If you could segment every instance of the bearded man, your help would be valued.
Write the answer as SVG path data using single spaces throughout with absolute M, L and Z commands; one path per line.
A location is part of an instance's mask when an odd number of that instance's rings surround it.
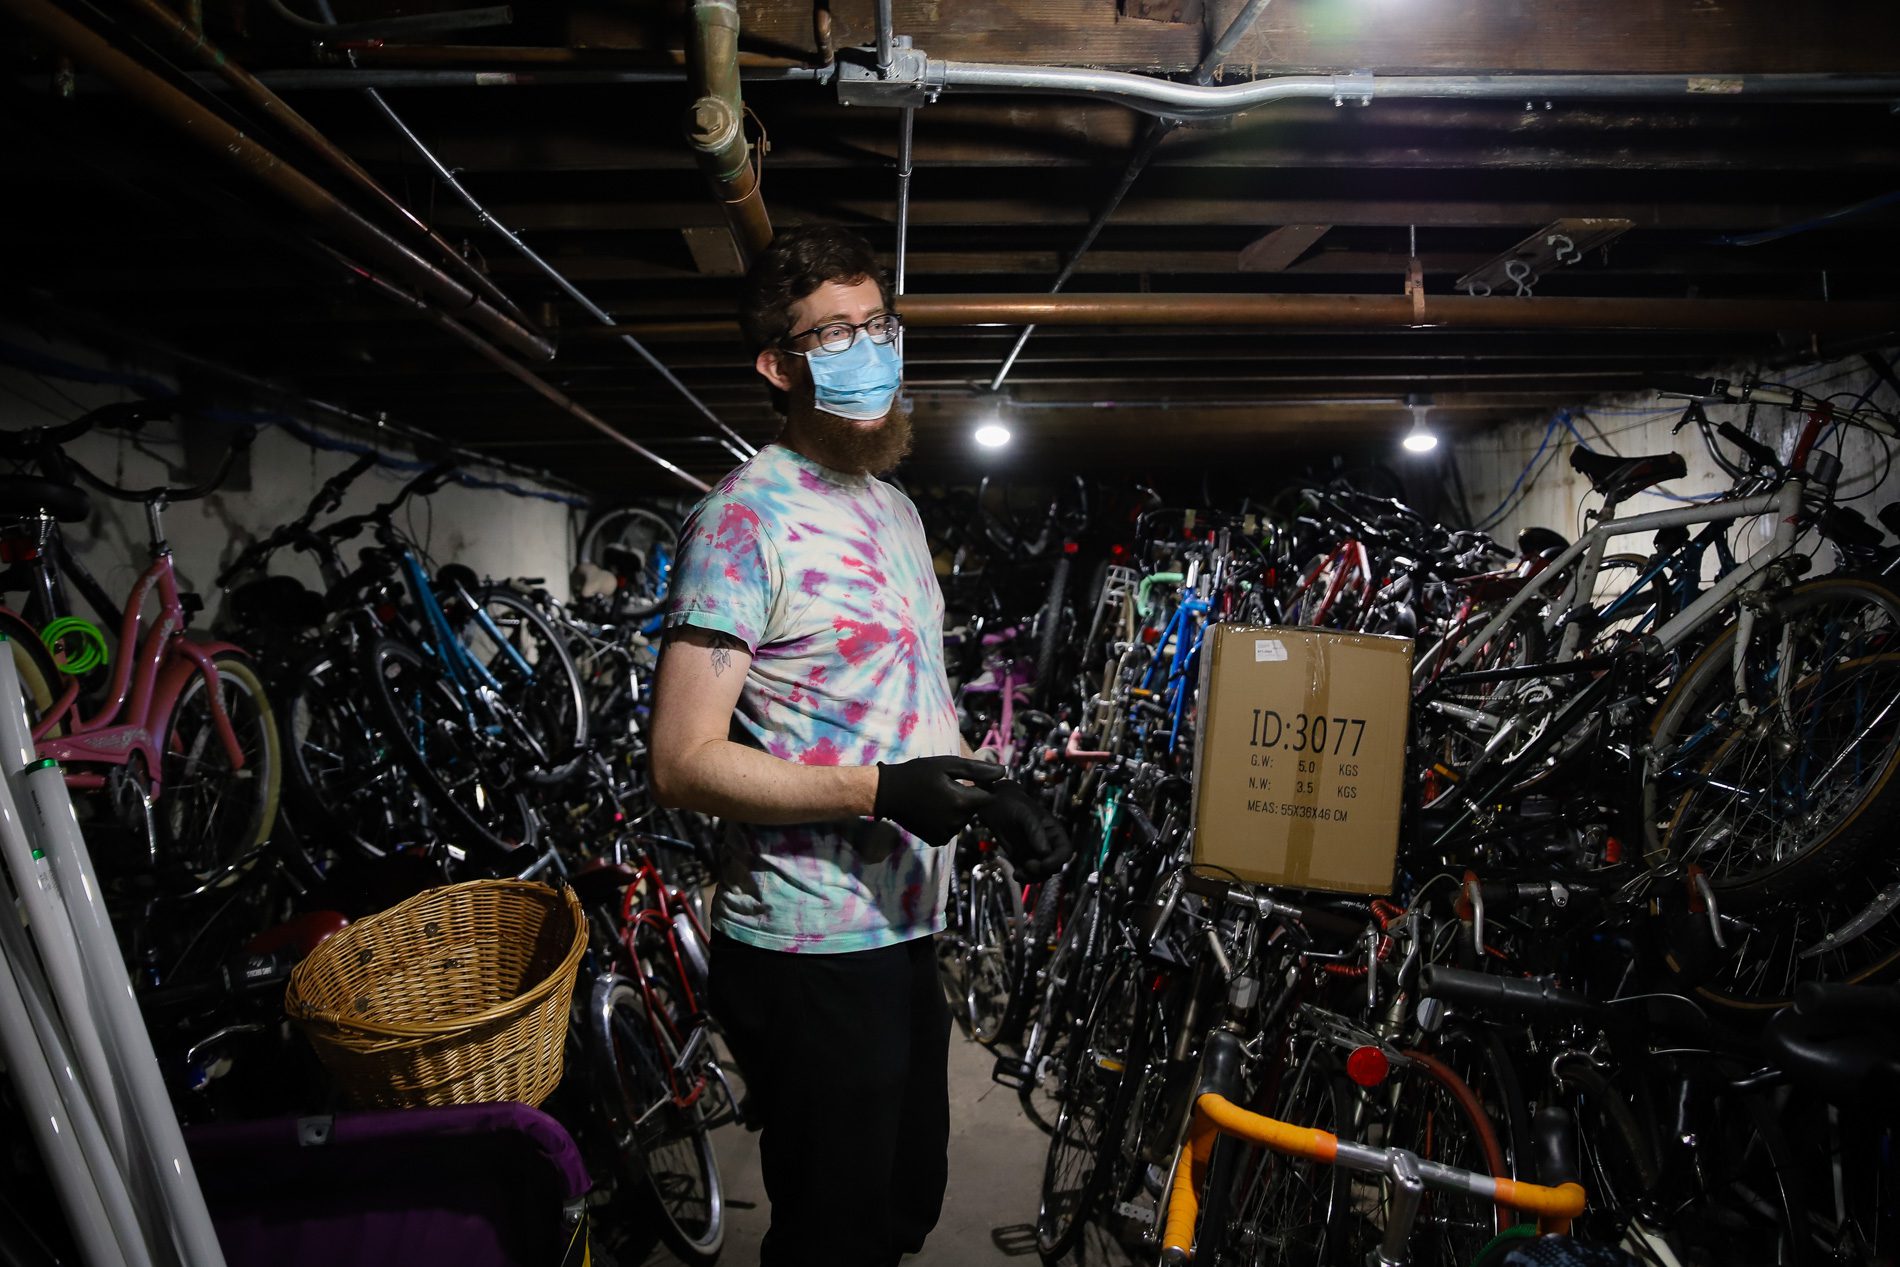
M 749 1086 L 748 1118 L 758 1126 L 772 1224 L 760 1252 L 764 1267 L 883 1267 L 920 1248 L 940 1213 L 947 1177 L 949 1016 L 937 975 L 934 935 L 942 930 L 953 840 L 974 815 L 1031 880 L 1052 872 L 1070 852 L 1061 827 L 996 765 L 972 759 L 962 740 L 942 654 L 943 603 L 920 519 L 909 498 L 881 479 L 910 450 L 910 419 L 901 404 L 900 314 L 868 243 L 844 229 L 819 226 L 783 231 L 747 273 L 739 321 L 785 419 L 781 436 L 723 479 L 687 521 L 673 575 L 651 732 L 651 783 L 661 803 L 718 816 L 727 824 L 713 914 L 712 1006 Z

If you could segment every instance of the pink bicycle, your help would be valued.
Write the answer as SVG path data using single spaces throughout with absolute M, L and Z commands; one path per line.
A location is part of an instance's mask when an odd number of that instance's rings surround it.
M 38 756 L 62 763 L 70 787 L 97 794 L 147 851 L 152 867 L 181 868 L 202 882 L 238 864 L 268 839 L 274 824 L 281 785 L 281 747 L 263 680 L 238 646 L 189 634 L 189 617 L 203 605 L 196 595 L 180 590 L 162 514 L 171 503 L 203 498 L 221 484 L 249 433 L 242 433 L 211 480 L 191 487 L 120 488 L 101 479 L 62 452 L 59 446 L 100 425 L 134 429 L 172 411 L 162 404 L 111 405 L 60 427 L 15 433 L 0 440 L 0 455 L 33 462 L 40 475 L 0 476 L 0 559 L 12 566 L 0 576 L 0 590 L 27 591 L 22 611 L 0 606 L 0 631 L 11 648 L 31 713 Z M 89 519 L 91 500 L 76 479 L 113 498 L 144 504 L 150 535 L 151 563 L 132 586 L 122 611 L 66 546 L 59 525 Z M 119 635 L 112 647 L 97 627 L 75 615 L 66 591 L 69 582 Z M 142 611 L 155 596 L 157 611 L 148 623 Z

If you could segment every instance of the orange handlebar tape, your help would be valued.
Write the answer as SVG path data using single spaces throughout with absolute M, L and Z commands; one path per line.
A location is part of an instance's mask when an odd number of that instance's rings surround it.
M 1198 1215 L 1198 1197 L 1193 1175 L 1192 1142 L 1183 1145 L 1176 1162 L 1170 1198 L 1166 1211 L 1161 1248 L 1164 1262 L 1191 1262 L 1194 1231 Z
M 1554 1188 L 1500 1177 L 1496 1182 L 1496 1201 L 1526 1213 L 1553 1218 L 1573 1218 L 1583 1211 L 1586 1201 L 1586 1191 L 1577 1183 L 1565 1183 Z
M 1314 1128 L 1298 1126 L 1239 1108 L 1219 1094 L 1210 1092 L 1199 1096 L 1196 1109 L 1220 1130 L 1263 1145 L 1278 1151 L 1329 1164 L 1336 1159 L 1338 1140 L 1332 1133 Z

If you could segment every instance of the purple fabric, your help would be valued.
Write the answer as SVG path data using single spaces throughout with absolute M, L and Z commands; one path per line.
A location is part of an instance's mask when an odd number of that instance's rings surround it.
M 381 1267 L 386 1264 L 453 1263 L 457 1267 L 525 1267 L 559 1262 L 566 1243 L 561 1208 L 592 1186 L 572 1137 L 549 1115 L 521 1103 L 501 1103 L 425 1109 L 344 1113 L 334 1116 L 329 1143 L 301 1146 L 297 1118 L 188 1127 L 187 1142 L 230 1267 Z

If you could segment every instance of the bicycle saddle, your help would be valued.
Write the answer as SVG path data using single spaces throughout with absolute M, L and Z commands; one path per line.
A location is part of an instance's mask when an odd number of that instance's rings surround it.
M 91 513 L 91 499 L 84 490 L 73 485 L 26 476 L 0 476 L 0 518 L 34 518 L 44 515 L 63 523 L 81 522 L 89 518 Z
M 1797 993 L 1795 1005 L 1775 1015 L 1763 1036 L 1767 1056 L 1776 1064 L 1832 1102 L 1841 1103 L 1878 1100 L 1891 1109 L 1900 1093 L 1900 989 L 1804 983 Z
M 1524 557 L 1553 559 L 1569 547 L 1570 542 L 1560 534 L 1547 528 L 1534 526 L 1523 529 L 1517 536 L 1517 549 Z
M 1686 474 L 1686 462 L 1679 454 L 1671 453 L 1629 457 L 1598 453 L 1579 445 L 1571 451 L 1570 466 L 1589 480 L 1596 492 L 1613 501 L 1657 484 L 1682 477 Z

